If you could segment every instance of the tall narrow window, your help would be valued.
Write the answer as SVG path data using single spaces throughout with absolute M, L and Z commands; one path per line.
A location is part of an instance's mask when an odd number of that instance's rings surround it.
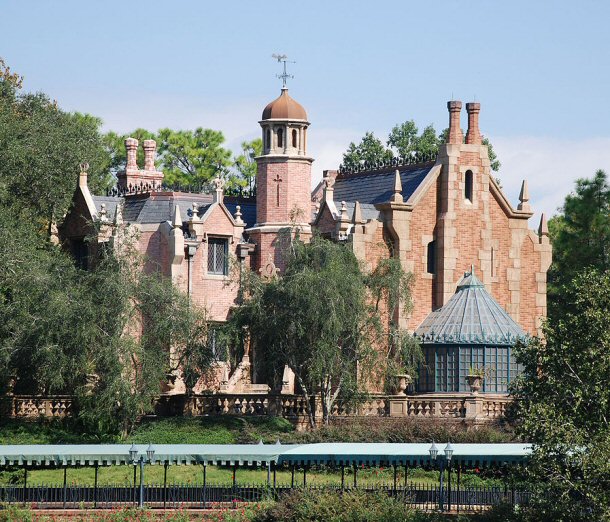
M 221 275 L 228 275 L 228 240 L 221 238 L 208 238 L 208 261 L 207 268 L 208 274 Z
M 428 243 L 427 248 L 427 272 L 430 274 L 435 274 L 436 270 L 436 242 L 433 240 Z
M 283 148 L 283 129 L 279 128 L 277 132 L 277 144 L 278 148 Z
M 294 129 L 292 131 L 292 146 L 293 148 L 297 148 L 297 131 L 298 130 Z
M 491 276 L 494 277 L 495 277 L 495 254 L 494 248 L 492 246 L 491 253 Z
M 472 171 L 468 170 L 465 174 L 465 178 L 464 193 L 465 199 L 466 199 L 471 202 L 473 201 L 473 175 Z
M 269 129 L 267 129 L 266 134 L 266 148 L 269 149 L 272 147 L 271 140 L 271 133 Z

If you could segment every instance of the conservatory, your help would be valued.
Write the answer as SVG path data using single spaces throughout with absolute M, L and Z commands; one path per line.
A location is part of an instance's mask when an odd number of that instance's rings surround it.
M 471 267 L 471 272 L 466 272 L 455 293 L 444 306 L 431 313 L 416 330 L 415 334 L 422 344 L 425 360 L 420 369 L 417 392 L 445 393 L 472 391 L 472 379 L 479 377 L 482 393 L 507 393 L 509 383 L 522 371 L 511 350 L 516 342 L 528 338 L 523 330 L 488 292 Z

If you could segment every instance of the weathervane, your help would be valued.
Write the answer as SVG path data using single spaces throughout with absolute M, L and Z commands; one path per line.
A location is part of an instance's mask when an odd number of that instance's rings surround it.
M 277 78 L 282 79 L 283 83 L 282 89 L 286 89 L 286 80 L 295 78 L 287 73 L 286 66 L 287 63 L 297 63 L 294 61 L 287 61 L 287 55 L 283 54 L 274 54 L 271 56 L 279 62 L 277 63 L 283 63 L 283 74 L 277 75 Z

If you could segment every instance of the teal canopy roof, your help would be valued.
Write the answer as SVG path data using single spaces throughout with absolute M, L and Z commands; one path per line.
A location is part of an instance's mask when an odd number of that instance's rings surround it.
M 296 445 L 261 444 L 245 445 L 181 445 L 152 445 L 154 452 L 153 464 L 179 465 L 184 464 L 258 465 L 271 463 L 308 465 L 313 464 L 342 465 L 412 465 L 430 463 L 429 449 L 430 443 L 401 444 L 397 443 L 323 443 Z M 131 464 L 129 454 L 130 444 L 109 444 L 102 445 L 0 445 L 0 466 L 30 466 L 37 467 L 119 465 Z M 517 464 L 527 460 L 531 452 L 531 444 L 453 444 L 453 461 L 468 465 Z M 139 455 L 145 456 L 149 445 L 135 445 Z M 440 457 L 446 444 L 437 444 Z
M 517 340 L 526 338 L 527 334 L 522 329 L 487 291 L 484 285 L 474 274 L 474 267 L 470 272 L 466 272 L 458 285 L 456 292 L 444 306 L 428 315 L 414 333 L 425 344 L 474 344 L 497 345 L 513 345 Z

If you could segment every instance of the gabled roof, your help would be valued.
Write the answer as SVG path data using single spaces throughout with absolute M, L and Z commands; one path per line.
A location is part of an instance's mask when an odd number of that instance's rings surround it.
M 479 280 L 471 269 L 459 283 L 456 292 L 444 306 L 428 315 L 414 333 L 425 344 L 475 344 L 498 345 L 513 345 L 517 340 L 526 338 L 527 334 L 522 329 L 487 291 L 483 283 Z
M 333 200 L 337 202 L 345 201 L 350 202 L 358 201 L 362 204 L 377 204 L 389 202 L 394 192 L 395 171 L 399 170 L 401 179 L 403 200 L 406 202 L 419 186 L 434 166 L 431 162 L 430 164 L 409 165 L 394 167 L 382 170 L 363 172 L 352 174 L 339 174 L 335 180 Z

